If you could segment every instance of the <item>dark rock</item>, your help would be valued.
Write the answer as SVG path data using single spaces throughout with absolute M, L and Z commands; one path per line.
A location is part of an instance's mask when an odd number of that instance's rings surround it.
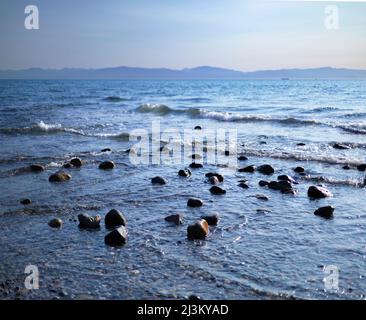
M 268 197 L 265 195 L 261 194 L 258 194 L 254 196 L 259 200 L 265 201 L 269 201 L 269 197 Z
M 257 171 L 263 174 L 269 175 L 273 174 L 275 170 L 274 169 L 271 165 L 262 165 L 257 168 Z
M 260 180 L 259 182 L 259 186 L 264 187 L 269 185 L 269 182 L 264 180 Z
M 195 125 L 194 130 L 202 130 L 202 127 L 200 126 L 196 126 Z
M 191 157 L 193 159 L 202 159 L 202 156 L 198 154 L 192 154 Z
M 27 198 L 25 199 L 23 199 L 19 202 L 24 205 L 28 205 L 31 204 L 31 200 Z
M 191 171 L 189 169 L 185 169 L 183 170 L 179 170 L 178 175 L 182 177 L 187 177 L 191 176 Z
M 265 213 L 263 214 L 271 213 L 271 210 L 266 208 L 259 208 L 255 210 L 257 211 L 255 212 L 260 213 Z
M 292 189 L 292 185 L 289 181 L 283 180 L 285 181 L 271 181 L 268 185 L 269 189 L 277 190 L 281 191 L 286 190 L 290 190 Z
M 220 182 L 223 182 L 224 178 L 221 174 L 209 172 L 210 173 L 206 173 L 205 175 L 207 178 L 211 178 L 213 176 L 217 177 Z
M 30 166 L 30 170 L 33 172 L 40 172 L 45 170 L 45 167 L 39 164 L 33 164 Z
M 320 216 L 328 219 L 333 217 L 333 215 L 335 208 L 332 206 L 327 206 L 319 208 L 314 212 L 314 215 Z
M 248 183 L 246 182 L 241 182 L 237 185 L 240 187 L 244 189 L 248 189 L 249 187 Z
M 210 215 L 202 216 L 201 219 L 207 220 L 205 221 L 209 224 L 207 225 L 217 225 L 219 221 L 219 215 L 217 214 L 214 214 Z
M 229 156 L 230 154 L 231 153 L 227 150 L 225 150 L 224 154 L 226 155 L 224 156 Z
M 114 169 L 115 165 L 113 161 L 103 161 L 101 164 L 100 162 L 99 169 L 106 170 Z
M 217 186 L 214 186 L 210 188 L 210 192 L 215 195 L 221 195 L 226 194 L 226 190 L 223 189 Z
M 188 239 L 193 240 L 202 240 L 206 238 L 206 237 L 209 233 L 209 229 L 207 221 L 202 219 L 191 225 L 187 227 L 187 233 Z
M 310 186 L 308 190 L 308 197 L 317 199 L 322 198 L 324 198 L 332 196 L 332 195 L 328 190 L 323 187 L 315 186 Z
M 188 300 L 193 301 L 201 301 L 202 300 L 201 297 L 200 297 L 196 295 L 190 295 L 188 298 Z
M 167 183 L 165 179 L 159 176 L 155 176 L 157 177 L 152 178 L 151 181 L 152 184 L 156 184 L 165 185 Z
M 244 172 L 253 173 L 256 169 L 256 167 L 252 165 L 242 168 L 238 169 L 238 172 Z
M 363 171 L 361 172 L 366 171 L 366 164 L 360 164 L 362 165 L 358 165 L 357 168 L 358 171 Z
M 302 173 L 306 170 L 302 167 L 296 167 L 295 169 L 294 167 L 294 172 L 298 173 Z
M 73 167 L 74 166 L 70 163 L 65 163 L 63 166 L 63 167 L 68 169 Z
M 100 225 L 101 217 L 98 215 L 94 217 L 92 217 L 86 214 L 79 214 L 78 217 L 79 222 L 79 226 L 80 228 L 91 229 L 96 229 L 100 227 Z
M 113 151 L 109 148 L 104 148 L 106 149 L 102 149 L 101 152 L 109 152 Z
M 287 175 L 281 175 L 276 178 L 280 181 L 287 181 L 294 184 L 297 184 L 297 181 L 296 181 L 291 177 Z
M 180 214 L 175 214 L 165 217 L 165 221 L 173 223 L 176 225 L 180 225 L 184 222 L 181 221 L 183 220 Z
M 63 222 L 62 220 L 58 218 L 53 218 L 55 219 L 50 220 L 48 224 L 50 227 L 55 228 L 60 228 L 62 226 Z
M 350 149 L 350 147 L 346 145 L 338 143 L 334 143 L 336 144 L 333 144 L 333 148 L 343 150 Z
M 297 194 L 297 190 L 296 190 L 292 188 L 290 189 L 282 189 L 281 192 L 282 193 L 284 194 L 295 195 Z
M 209 179 L 209 183 L 213 185 L 219 184 L 220 183 L 219 179 L 215 176 L 211 176 Z
M 306 146 L 306 144 L 304 143 L 297 143 L 297 146 Z
M 247 157 L 242 155 L 243 156 L 239 156 L 238 159 L 240 161 L 246 161 L 249 159 Z
M 107 228 L 113 228 L 119 226 L 126 226 L 127 223 L 125 218 L 122 213 L 119 210 L 113 209 L 106 214 L 105 219 L 105 224 Z
M 341 168 L 345 170 L 349 170 L 352 168 L 348 165 L 345 165 Z
M 189 198 L 187 202 L 187 206 L 192 207 L 201 207 L 203 205 L 203 201 L 199 199 L 195 198 Z
M 189 167 L 192 168 L 196 169 L 197 168 L 202 168 L 203 166 L 203 165 L 199 163 L 194 163 L 194 162 L 190 164 Z
M 260 145 L 264 145 L 268 143 L 265 141 L 260 141 L 259 143 Z
M 49 181 L 52 182 L 62 182 L 67 181 L 71 179 L 71 175 L 66 173 L 62 171 L 60 171 L 53 174 L 49 177 Z
M 128 236 L 127 229 L 123 226 L 121 226 L 116 229 L 115 229 L 105 236 L 105 244 L 109 245 L 110 246 L 121 246 L 125 244 L 127 240 L 127 234 Z
M 81 159 L 77 158 L 74 158 L 70 160 L 70 164 L 71 164 L 76 167 L 80 167 L 82 166 L 82 162 Z

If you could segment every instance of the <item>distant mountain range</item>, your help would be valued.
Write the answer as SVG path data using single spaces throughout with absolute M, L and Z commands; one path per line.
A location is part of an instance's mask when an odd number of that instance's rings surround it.
M 163 68 L 151 68 L 125 67 L 121 67 L 94 69 L 71 68 L 59 69 L 50 69 L 32 68 L 24 70 L 0 70 L 0 79 L 112 79 L 135 80 L 153 79 L 158 80 L 180 80 L 229 79 L 280 79 L 284 80 L 293 79 L 342 79 L 355 80 L 366 79 L 366 70 L 325 67 L 321 68 L 268 70 L 249 72 L 244 72 L 228 69 L 206 66 L 178 70 Z

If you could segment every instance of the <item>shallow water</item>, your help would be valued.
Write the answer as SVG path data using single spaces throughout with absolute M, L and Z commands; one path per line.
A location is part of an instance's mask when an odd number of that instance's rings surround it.
M 286 298 L 315 299 L 363 299 L 365 290 L 366 247 L 363 173 L 352 167 L 365 162 L 366 140 L 366 81 L 41 81 L 10 81 L 0 80 L 0 186 L 0 284 L 10 280 L 14 286 L 23 287 L 25 265 L 37 265 L 40 272 L 40 290 L 22 291 L 20 298 L 93 298 L 108 299 L 183 298 L 195 293 L 206 299 L 263 299 Z M 249 159 L 238 166 L 269 163 L 277 169 L 274 177 L 267 177 L 258 173 L 246 174 L 208 164 L 201 169 L 194 169 L 190 179 L 179 178 L 176 172 L 186 164 L 164 165 L 134 165 L 125 151 L 135 143 L 128 140 L 128 132 L 141 128 L 150 131 L 152 122 L 159 120 L 162 129 L 174 127 L 182 131 L 199 125 L 206 129 L 236 129 L 238 133 L 238 153 L 247 155 Z M 123 248 L 113 249 L 104 245 L 105 228 L 92 232 L 79 229 L 74 219 L 80 213 L 105 215 L 112 208 L 121 209 L 128 220 L 129 240 Z M 205 241 L 194 242 L 186 240 L 186 226 L 202 215 L 214 212 L 220 213 L 221 221 Z M 298 196 L 286 195 L 257 186 L 260 179 L 275 179 L 278 174 L 290 174 L 298 179 Z M 72 175 L 70 182 L 55 184 L 48 183 L 48 177 L 75 155 L 86 162 L 80 169 L 64 169 Z M 228 191 L 224 196 L 211 196 L 204 174 L 210 171 L 220 171 L 226 176 L 222 187 Z M 325 290 L 323 267 L 333 264 L 339 268 L 339 290 Z M 333 194 L 332 198 L 314 201 L 309 200 L 306 194 L 308 186 L 323 183 Z M 325 220 L 312 214 L 316 208 L 330 204 L 336 207 L 334 219 Z M 180 212 L 184 217 L 184 225 L 176 227 L 164 222 L 164 216 Z M 187 209 L 186 202 L 191 195 L 203 199 L 206 204 L 200 209 Z M 98 163 L 108 159 L 115 161 L 116 169 L 110 172 L 98 170 Z M 60 230 L 50 229 L 47 224 L 52 217 L 60 217 L 65 223 Z M 157 175 L 163 175 L 169 182 L 164 186 L 152 186 L 149 179 Z M 45 172 L 31 173 L 26 168 L 33 163 L 43 163 L 47 168 Z M 303 165 L 307 170 L 307 176 L 297 176 L 291 169 Z M 352 147 L 346 151 L 332 148 L 333 142 L 346 143 Z M 249 179 L 250 189 L 242 189 L 237 186 L 240 179 Z M 271 199 L 265 202 L 254 198 L 255 194 L 265 194 Z M 18 297 L 11 286 L 7 295 L 2 294 L 1 298 Z M 21 198 L 30 198 L 33 204 L 26 206 L 19 204 Z M 351 164 L 352 170 L 342 170 L 344 164 Z M 102 148 L 111 148 L 113 152 L 101 153 Z M 257 209 L 270 209 L 265 214 Z

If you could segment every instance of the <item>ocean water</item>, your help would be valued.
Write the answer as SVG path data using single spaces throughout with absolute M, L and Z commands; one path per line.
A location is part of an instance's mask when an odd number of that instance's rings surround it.
M 0 283 L 8 292 L 0 291 L 0 298 L 43 299 L 55 298 L 68 299 L 88 298 L 101 299 L 182 299 L 194 294 L 207 299 L 364 299 L 366 290 L 366 224 L 364 174 L 355 168 L 366 161 L 366 81 L 71 81 L 15 81 L 0 80 Z M 238 162 L 236 166 L 270 164 L 277 170 L 271 178 L 258 173 L 242 173 L 224 167 L 206 163 L 202 169 L 194 169 L 189 179 L 178 178 L 177 172 L 188 164 L 189 151 L 183 163 L 134 165 L 126 151 L 137 141 L 129 141 L 129 133 L 135 129 L 151 130 L 152 123 L 158 121 L 162 129 L 176 128 L 181 132 L 199 125 L 204 129 L 237 130 L 238 153 L 249 157 L 248 161 Z M 108 247 L 104 244 L 105 228 L 95 231 L 80 230 L 74 219 L 81 213 L 104 216 L 112 208 L 120 209 L 128 220 L 129 242 L 121 248 Z M 208 213 L 219 213 L 221 219 L 205 241 L 187 241 L 186 236 L 187 225 Z M 298 180 L 298 195 L 292 196 L 259 187 L 258 181 L 264 179 L 275 180 L 279 174 L 288 174 Z M 61 169 L 63 164 L 76 155 L 86 162 L 81 168 L 62 169 L 73 175 L 69 182 L 52 184 L 48 182 L 49 175 Z M 205 173 L 216 170 L 226 176 L 222 186 L 228 193 L 222 196 L 211 196 Z M 35 265 L 39 268 L 40 285 L 38 290 L 23 290 L 26 265 Z M 313 201 L 307 198 L 307 187 L 320 183 L 331 191 L 334 197 Z M 335 266 L 339 274 L 338 289 L 326 287 L 327 266 Z M 313 215 L 314 209 L 330 204 L 336 208 L 334 218 L 327 220 Z M 164 221 L 164 216 L 176 213 L 184 215 L 184 225 L 173 226 Z M 188 197 L 200 197 L 205 206 L 193 209 L 186 206 Z M 60 230 L 51 229 L 47 224 L 52 217 L 60 217 L 65 222 Z M 97 169 L 102 160 L 114 160 L 116 168 L 108 172 Z M 153 186 L 149 180 L 156 175 L 166 177 L 168 185 Z M 32 173 L 27 168 L 35 162 L 47 166 L 44 172 Z M 300 176 L 292 171 L 295 166 L 305 166 L 306 176 Z M 249 180 L 250 189 L 242 189 L 236 185 L 243 179 Z M 341 150 L 333 148 L 335 142 L 349 145 L 349 149 Z M 33 202 L 25 207 L 18 202 L 29 197 Z M 270 197 L 266 202 L 255 198 L 258 193 Z M 100 152 L 104 148 L 111 148 L 112 152 Z M 347 163 L 352 170 L 341 169 Z

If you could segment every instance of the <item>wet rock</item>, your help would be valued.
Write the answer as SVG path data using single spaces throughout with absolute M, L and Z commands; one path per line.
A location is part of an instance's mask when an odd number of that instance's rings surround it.
M 65 163 L 63 166 L 63 167 L 68 169 L 73 167 L 74 166 L 70 163 Z
M 23 205 L 27 205 L 31 204 L 31 200 L 27 198 L 25 199 L 20 200 L 20 203 Z
M 180 214 L 172 214 L 174 215 L 170 215 L 166 217 L 165 216 L 165 221 L 173 223 L 176 225 L 181 225 L 183 222 L 183 220 Z
M 348 165 L 345 165 L 341 168 L 345 170 L 349 170 L 352 168 Z
M 269 185 L 269 182 L 264 180 L 260 180 L 259 182 L 259 186 L 264 187 Z
M 71 179 L 71 175 L 62 171 L 60 171 L 55 173 L 50 176 L 49 177 L 49 181 L 52 182 L 62 182 L 67 181 Z
M 341 150 L 351 149 L 350 148 L 348 145 L 338 143 L 334 143 L 336 144 L 333 144 L 333 148 Z
M 297 194 L 297 190 L 296 190 L 292 188 L 290 189 L 284 189 L 280 190 L 282 194 L 295 195 Z
M 327 206 L 319 208 L 314 212 L 314 215 L 320 216 L 328 219 L 333 217 L 333 215 L 335 208 L 332 206 Z
M 79 222 L 79 226 L 80 228 L 91 229 L 96 229 L 100 227 L 101 216 L 97 215 L 94 217 L 92 217 L 86 214 L 79 214 L 78 217 Z
M 304 143 L 297 143 L 297 146 L 306 146 L 306 144 Z
M 246 161 L 249 159 L 247 157 L 242 155 L 243 156 L 239 156 L 238 159 L 240 161 Z
M 285 175 L 281 175 L 277 177 L 277 180 L 282 181 L 287 181 L 293 184 L 297 184 L 298 182 L 294 180 L 291 176 Z
M 302 167 L 296 167 L 295 169 L 294 167 L 294 172 L 298 173 L 302 173 L 306 170 Z
M 231 153 L 227 150 L 225 150 L 224 154 L 226 155 L 224 156 L 229 156 L 230 154 Z
M 253 173 L 256 169 L 256 167 L 252 165 L 242 168 L 238 169 L 238 172 L 242 172 Z
M 216 186 L 214 186 L 210 188 L 210 192 L 215 195 L 221 195 L 226 194 L 226 190 L 222 189 L 223 188 Z
M 190 295 L 188 298 L 188 300 L 193 301 L 201 301 L 202 299 L 202 298 L 196 295 Z
M 187 227 L 187 236 L 189 240 L 202 240 L 206 238 L 209 233 L 209 227 L 207 221 L 202 219 L 191 225 Z
M 195 125 L 194 130 L 202 130 L 202 127 L 200 126 L 196 126 Z
M 156 184 L 165 185 L 167 183 L 165 179 L 159 176 L 155 176 L 157 177 L 152 178 L 151 181 L 152 184 Z
M 104 153 L 105 152 L 109 152 L 113 151 L 109 148 L 105 148 L 100 151 L 102 152 Z
M 366 164 L 360 164 L 362 165 L 358 165 L 357 168 L 358 171 L 363 171 L 361 172 L 366 171 Z
M 255 210 L 257 211 L 255 212 L 259 213 L 268 214 L 266 213 L 271 213 L 271 210 L 266 208 L 259 208 Z
M 265 201 L 269 201 L 269 197 L 268 197 L 265 195 L 261 194 L 258 194 L 254 196 L 259 200 Z
M 265 141 L 260 141 L 259 143 L 260 145 L 264 145 L 268 143 Z
M 48 223 L 48 225 L 52 228 L 60 228 L 62 226 L 63 222 L 62 220 L 58 218 L 55 218 L 51 220 Z
M 201 207 L 203 205 L 203 201 L 199 199 L 195 198 L 189 198 L 187 202 L 187 206 L 192 207 Z
M 249 187 L 248 182 L 241 182 L 237 185 L 240 187 L 244 189 L 248 189 Z
M 79 158 L 74 158 L 70 160 L 70 164 L 71 164 L 76 167 L 81 167 L 82 165 L 82 160 Z
M 271 181 L 268 185 L 269 189 L 281 191 L 286 190 L 290 190 L 292 189 L 292 185 L 289 181 L 283 180 L 285 181 Z
M 202 159 L 202 156 L 198 154 L 192 154 L 191 157 L 193 159 Z
M 217 176 L 211 176 L 209 179 L 209 183 L 213 185 L 216 185 L 220 183 L 219 178 L 218 180 Z
M 109 245 L 110 246 L 120 246 L 124 245 L 127 241 L 127 234 L 128 236 L 127 230 L 124 226 L 120 226 L 109 233 L 105 236 L 105 244 Z
M 261 173 L 266 175 L 270 175 L 274 173 L 275 172 L 274 168 L 270 165 L 266 164 L 267 165 L 262 165 L 257 168 L 257 171 Z
M 113 161 L 103 161 L 101 164 L 100 162 L 99 169 L 106 170 L 114 169 L 115 167 L 115 165 Z
M 45 170 L 45 167 L 39 164 L 33 164 L 30 166 L 30 170 L 33 172 L 40 172 Z
M 317 186 L 310 186 L 308 190 L 308 197 L 316 199 L 325 198 L 327 197 L 331 197 L 332 195 L 326 188 Z
M 194 162 L 190 164 L 189 167 L 192 168 L 196 169 L 197 168 L 202 168 L 203 166 L 203 165 L 199 163 L 194 163 Z
M 113 228 L 119 226 L 126 226 L 127 223 L 125 217 L 119 210 L 113 209 L 106 214 L 105 219 L 105 224 L 107 228 Z
M 191 171 L 189 169 L 185 169 L 183 170 L 179 170 L 178 175 L 182 177 L 187 177 L 191 176 Z
M 216 226 L 218 224 L 219 220 L 219 215 L 217 214 L 213 214 L 209 215 L 206 215 L 201 217 L 201 219 L 205 220 L 208 224 L 209 225 Z

